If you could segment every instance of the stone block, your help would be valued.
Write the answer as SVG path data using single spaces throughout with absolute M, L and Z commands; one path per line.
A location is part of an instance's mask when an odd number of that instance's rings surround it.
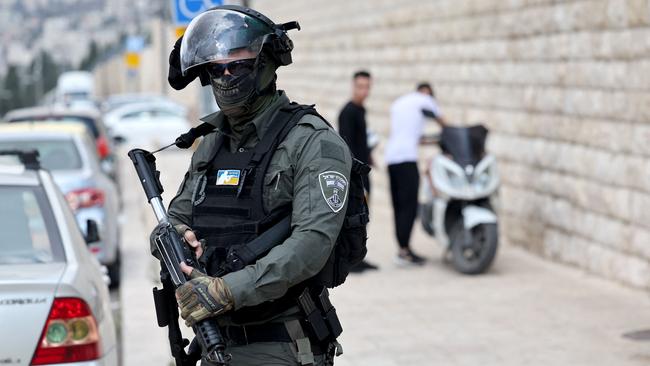
M 550 257 L 562 262 L 577 266 L 581 266 L 584 267 L 589 247 L 588 243 L 584 240 L 576 236 L 552 229 L 548 229 L 546 240 L 544 241 L 545 247 Z
M 628 25 L 632 27 L 646 26 L 650 24 L 650 5 L 647 0 L 626 0 L 626 11 L 628 15 Z
M 633 192 L 631 196 L 631 221 L 638 225 L 646 228 L 650 228 L 650 195 L 645 193 L 637 192 Z
M 633 228 L 631 231 L 631 238 L 626 247 L 625 246 L 626 251 L 632 255 L 638 256 L 650 261 L 650 229 L 645 228 L 638 226 L 633 226 Z
M 608 0 L 607 3 L 606 13 L 607 15 L 607 26 L 611 28 L 623 28 L 628 25 L 628 16 L 626 0 Z

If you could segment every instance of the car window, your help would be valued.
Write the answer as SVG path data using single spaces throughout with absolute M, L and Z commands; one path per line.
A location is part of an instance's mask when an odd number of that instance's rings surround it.
M 51 171 L 66 170 L 78 170 L 82 168 L 82 160 L 76 145 L 72 139 L 44 140 L 24 140 L 10 140 L 0 141 L 0 150 L 37 150 L 39 153 L 39 159 L 42 167 Z
M 66 123 L 70 122 L 75 123 L 81 123 L 85 125 L 89 130 L 95 139 L 99 138 L 100 133 L 99 129 L 97 125 L 97 121 L 93 118 L 80 116 L 39 116 L 34 117 L 30 117 L 11 119 L 9 123 L 30 121 L 31 122 L 62 122 Z
M 150 109 L 133 111 L 122 115 L 121 120 L 136 119 L 153 118 L 182 117 L 182 112 L 169 109 L 158 108 L 154 108 Z
M 152 113 L 153 117 L 178 117 L 181 115 L 178 113 L 173 113 L 175 112 L 169 110 L 157 109 L 158 110 L 153 110 Z
M 132 112 L 124 114 L 121 119 L 136 119 L 145 118 L 150 116 L 150 112 L 148 111 L 135 111 L 137 112 Z
M 30 187 L 0 186 L 0 231 L 2 235 L 0 242 L 0 264 L 48 263 L 63 261 L 64 257 L 60 238 L 53 215 L 45 194 L 41 187 Z

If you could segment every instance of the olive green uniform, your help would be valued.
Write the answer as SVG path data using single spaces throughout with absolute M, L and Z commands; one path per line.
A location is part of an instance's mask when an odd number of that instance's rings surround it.
M 333 206 L 328 200 L 328 191 L 323 188 L 321 174 L 334 172 L 344 176 L 349 183 L 352 160 L 347 145 L 326 122 L 314 115 L 304 115 L 278 147 L 273 155 L 264 179 L 263 198 L 264 206 L 267 211 L 290 204 L 292 208 L 291 226 L 293 232 L 282 244 L 274 248 L 263 258 L 239 271 L 223 276 L 223 280 L 232 292 L 235 310 L 255 305 L 282 297 L 289 288 L 317 274 L 324 265 L 334 246 L 345 216 L 347 188 L 342 193 L 344 202 L 342 207 Z M 193 203 L 200 187 L 200 179 L 211 162 L 219 133 L 230 139 L 231 152 L 246 151 L 254 147 L 265 133 L 276 112 L 290 103 L 284 92 L 280 91 L 273 101 L 248 124 L 244 133 L 236 135 L 231 134 L 225 116 L 220 112 L 207 116 L 203 120 L 215 126 L 216 131 L 204 137 L 192 157 L 190 167 L 176 196 L 170 203 L 169 214 L 172 223 L 181 231 L 191 226 Z M 290 365 L 299 364 L 295 344 L 256 343 L 245 346 L 231 347 L 230 351 L 234 355 L 232 365 L 266 364 Z M 282 322 L 302 317 L 297 306 L 267 321 Z M 223 327 L 232 323 L 227 313 L 218 318 Z M 316 364 L 321 361 L 323 357 L 316 357 Z M 268 353 L 274 354 L 273 360 L 269 358 Z

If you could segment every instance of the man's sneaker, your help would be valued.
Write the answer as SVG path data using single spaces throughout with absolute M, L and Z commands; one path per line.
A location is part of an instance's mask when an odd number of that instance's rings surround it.
M 426 259 L 422 257 L 415 254 L 410 249 L 406 252 L 400 251 L 396 259 L 396 264 L 406 266 L 413 265 L 423 265 L 426 261 Z
M 377 270 L 378 266 L 364 260 L 354 266 L 350 269 L 350 273 L 359 273 L 363 272 L 367 270 Z

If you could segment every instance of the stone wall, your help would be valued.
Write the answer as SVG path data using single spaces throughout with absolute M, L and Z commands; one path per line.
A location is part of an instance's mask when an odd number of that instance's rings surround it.
M 333 122 L 349 94 L 350 76 L 355 69 L 368 68 L 375 78 L 367 116 L 371 126 L 385 135 L 388 131 L 388 107 L 397 96 L 411 90 L 420 79 L 433 81 L 443 111 L 451 120 L 466 123 L 482 120 L 491 130 L 489 149 L 498 156 L 503 183 L 500 210 L 503 241 L 528 248 L 533 252 L 639 288 L 650 288 L 650 125 L 650 7 L 649 0 L 437 0 L 359 0 L 353 1 L 257 0 L 252 5 L 278 22 L 299 20 L 304 30 L 290 33 L 296 44 L 294 64 L 279 73 L 279 84 L 295 100 L 316 103 L 322 113 Z

